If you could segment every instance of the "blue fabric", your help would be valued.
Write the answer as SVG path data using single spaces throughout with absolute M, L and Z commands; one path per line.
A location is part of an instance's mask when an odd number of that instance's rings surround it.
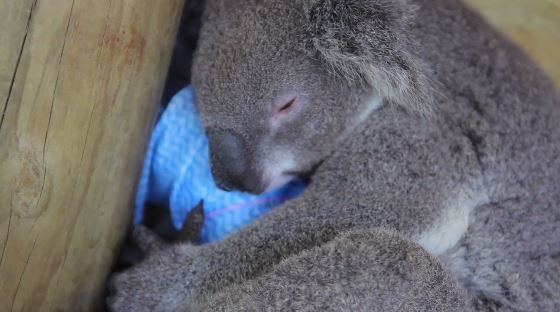
M 280 188 L 258 196 L 239 192 L 226 192 L 216 187 L 211 174 L 208 153 L 208 142 L 198 117 L 194 101 L 194 95 L 191 87 L 187 87 L 173 97 L 167 108 L 163 111 L 154 129 L 149 145 L 139 185 L 135 203 L 134 224 L 142 223 L 143 210 L 146 202 L 150 202 L 158 206 L 169 207 L 175 228 L 180 229 L 188 213 L 202 201 L 205 219 L 201 235 L 201 243 L 209 242 L 221 239 L 257 218 L 275 206 L 300 194 L 306 186 L 302 181 L 293 182 Z

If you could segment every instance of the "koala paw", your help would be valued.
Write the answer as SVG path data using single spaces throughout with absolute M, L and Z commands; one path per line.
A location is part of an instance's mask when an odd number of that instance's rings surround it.
M 195 261 L 200 247 L 185 245 L 166 245 L 147 228 L 140 226 L 134 230 L 133 238 L 146 253 L 146 257 L 142 262 L 128 270 L 113 275 L 109 282 L 109 295 L 106 300 L 106 304 L 109 311 L 177 311 L 191 296 L 195 290 L 195 286 L 201 279 L 202 270 L 196 268 Z

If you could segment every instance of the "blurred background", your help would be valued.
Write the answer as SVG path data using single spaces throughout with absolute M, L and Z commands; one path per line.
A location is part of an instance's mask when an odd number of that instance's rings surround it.
M 560 0 L 467 0 L 465 1 L 478 11 L 484 16 L 495 26 L 517 43 L 552 77 L 558 86 L 560 86 Z

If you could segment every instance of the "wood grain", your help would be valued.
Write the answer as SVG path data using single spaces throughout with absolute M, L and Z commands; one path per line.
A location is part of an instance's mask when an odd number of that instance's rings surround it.
M 466 0 L 469 4 L 487 18 L 488 21 L 503 32 L 524 49 L 551 77 L 560 87 L 560 0 Z
M 116 249 L 131 218 L 131 202 L 145 146 L 163 84 L 184 0 L 73 0 L 16 0 L 0 0 L 0 307 L 0 311 L 81 311 L 98 309 L 106 277 L 114 258 Z

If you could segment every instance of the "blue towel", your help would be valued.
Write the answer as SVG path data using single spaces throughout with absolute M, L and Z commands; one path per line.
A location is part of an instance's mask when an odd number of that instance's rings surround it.
M 211 174 L 208 152 L 208 143 L 194 105 L 194 94 L 191 87 L 186 87 L 173 97 L 167 108 L 163 111 L 152 134 L 142 172 L 135 201 L 134 224 L 142 223 L 143 210 L 147 201 L 157 206 L 170 207 L 173 225 L 180 230 L 189 212 L 202 201 L 205 219 L 200 238 L 202 243 L 218 240 L 237 230 L 281 203 L 297 196 L 305 189 L 305 182 L 295 181 L 277 189 L 258 196 L 240 192 L 226 192 L 216 187 Z

